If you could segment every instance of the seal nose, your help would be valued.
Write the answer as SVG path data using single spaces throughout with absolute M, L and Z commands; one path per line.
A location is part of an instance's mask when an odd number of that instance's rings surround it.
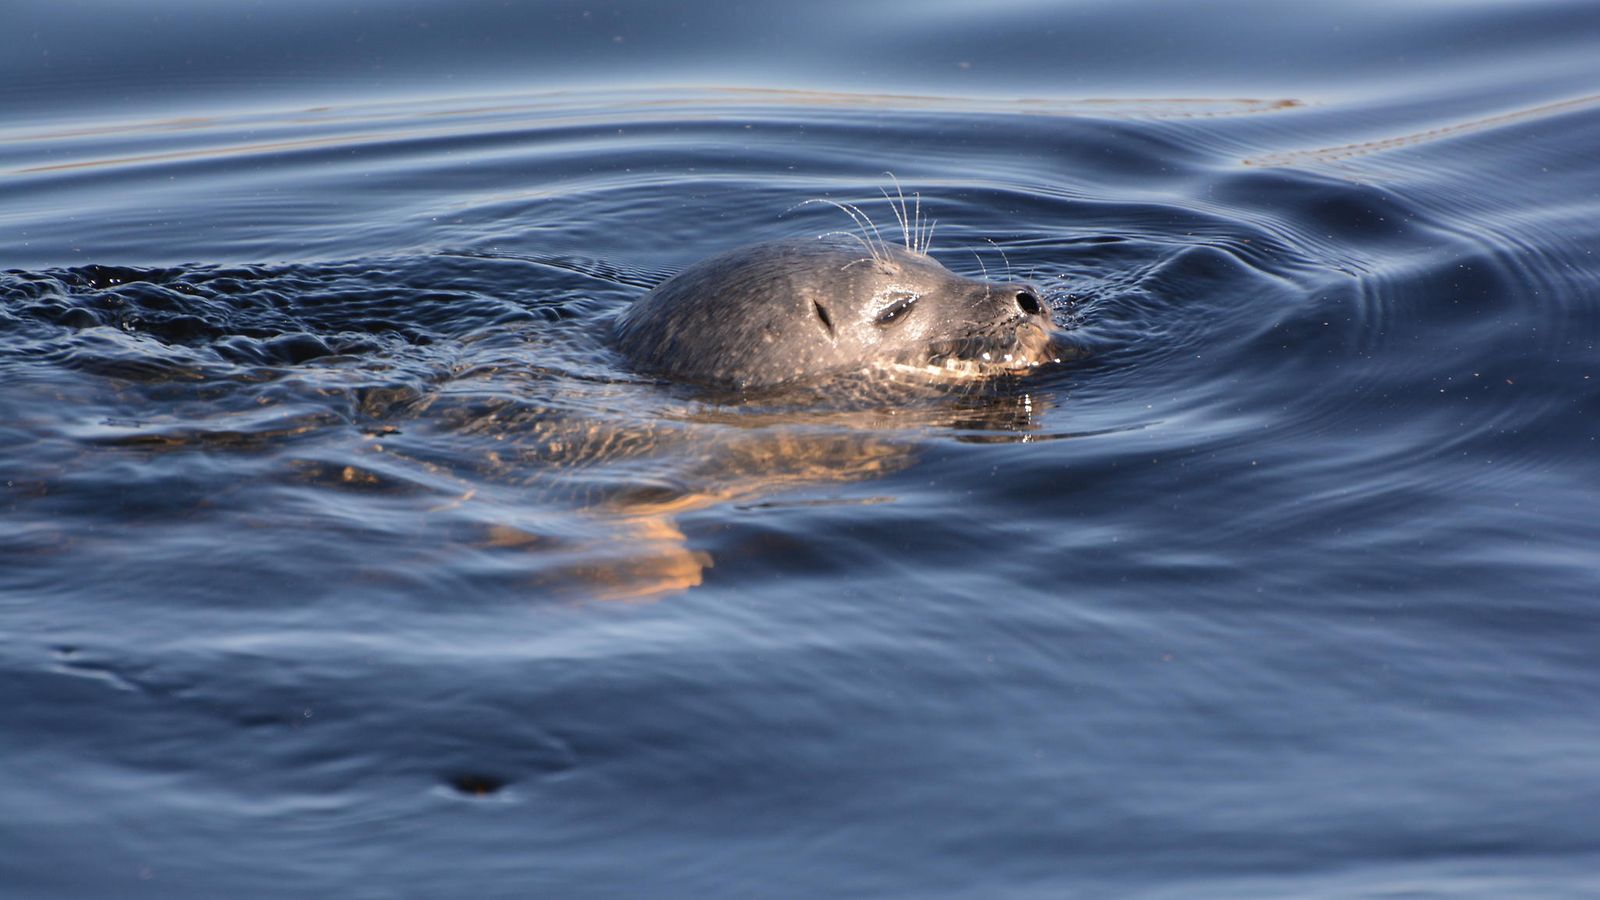
M 1030 290 L 1023 289 L 1018 291 L 1015 295 L 1015 301 L 1018 307 L 1025 315 L 1043 315 L 1044 307 L 1037 295 Z

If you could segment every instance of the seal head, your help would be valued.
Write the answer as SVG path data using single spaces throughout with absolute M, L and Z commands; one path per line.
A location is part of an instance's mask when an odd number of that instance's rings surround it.
M 822 238 L 782 240 L 748 246 L 696 263 L 656 287 L 619 316 L 614 327 L 619 347 L 636 367 L 672 378 L 718 387 L 763 388 L 857 372 L 888 371 L 940 378 L 979 378 L 1024 371 L 1057 358 L 1049 312 L 1036 289 L 1026 284 L 982 281 L 959 276 L 927 255 L 896 246 Z

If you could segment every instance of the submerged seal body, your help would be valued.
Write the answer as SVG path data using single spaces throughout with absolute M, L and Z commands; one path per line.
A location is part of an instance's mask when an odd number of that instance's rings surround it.
M 1037 290 L 1025 284 L 982 281 L 959 276 L 925 254 L 888 243 L 821 238 L 780 240 L 743 247 L 694 264 L 662 283 L 619 315 L 614 327 L 619 348 L 637 368 L 669 377 L 717 387 L 762 388 L 856 372 L 887 369 L 943 377 L 979 377 L 1020 372 L 1056 358 L 1050 315 Z

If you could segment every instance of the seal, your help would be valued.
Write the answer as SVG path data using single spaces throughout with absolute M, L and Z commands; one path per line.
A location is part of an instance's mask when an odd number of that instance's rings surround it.
M 779 240 L 742 247 L 694 264 L 654 288 L 619 315 L 613 327 L 618 347 L 636 368 L 671 378 L 719 388 L 760 389 L 854 373 L 889 371 L 941 379 L 967 379 L 1019 373 L 1059 359 L 1050 314 L 1037 288 L 1021 283 L 971 279 L 952 272 L 908 240 L 907 247 L 838 233 L 817 238 Z

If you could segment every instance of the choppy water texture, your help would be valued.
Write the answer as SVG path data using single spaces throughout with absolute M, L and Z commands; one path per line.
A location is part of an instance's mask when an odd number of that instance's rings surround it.
M 1137 897 L 1592 896 L 1600 892 L 1600 488 L 1600 257 L 1600 9 L 1589 3 L 1373 4 L 1289 15 L 1274 4 L 897 4 L 776 7 L 458 3 L 57 5 L 27 0 L 0 35 L 0 740 L 0 882 L 12 897 Z M 608 319 L 671 271 L 735 244 L 847 227 L 817 196 L 858 204 L 887 226 L 889 170 L 939 223 L 932 253 L 960 273 L 1033 279 L 1089 359 L 980 389 L 914 395 L 716 396 L 631 373 L 608 344 Z

